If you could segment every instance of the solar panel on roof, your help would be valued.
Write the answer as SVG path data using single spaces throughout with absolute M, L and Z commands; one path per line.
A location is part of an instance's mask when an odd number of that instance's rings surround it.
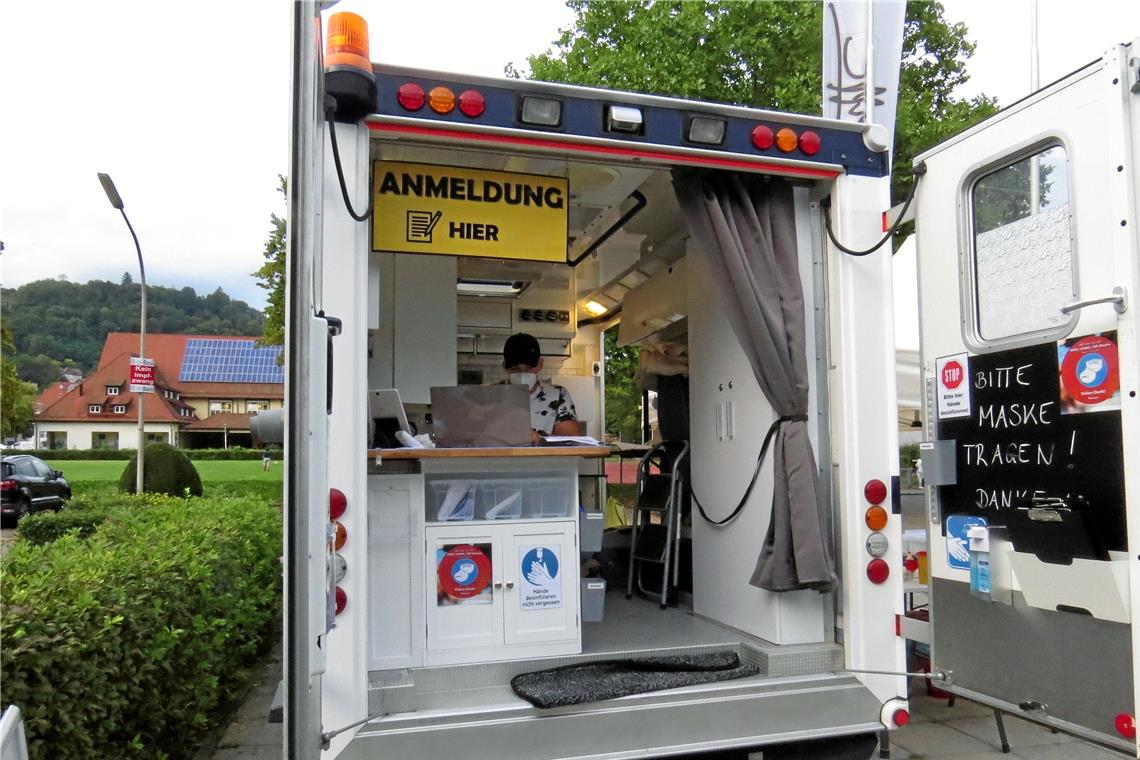
M 260 347 L 253 340 L 229 339 L 188 339 L 186 345 L 179 376 L 180 382 L 231 382 L 254 383 L 284 383 L 283 367 L 277 364 L 277 359 L 283 350 L 280 346 Z

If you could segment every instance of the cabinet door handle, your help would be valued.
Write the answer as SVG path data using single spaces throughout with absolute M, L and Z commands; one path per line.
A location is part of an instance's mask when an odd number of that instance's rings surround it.
M 501 589 L 503 586 L 502 582 L 495 582 L 493 585 L 495 589 Z
M 506 584 L 506 588 L 509 589 L 513 589 L 515 585 L 513 581 L 507 581 Z

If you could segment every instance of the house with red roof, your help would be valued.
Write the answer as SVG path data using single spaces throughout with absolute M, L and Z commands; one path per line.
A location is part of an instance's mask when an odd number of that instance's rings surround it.
M 138 444 L 138 413 L 142 405 L 146 442 L 165 442 L 185 448 L 224 448 L 255 445 L 250 432 L 249 417 L 260 411 L 282 408 L 284 396 L 284 373 L 279 361 L 281 346 L 259 346 L 257 337 L 171 334 L 147 334 L 146 355 L 155 362 L 155 393 L 136 393 L 129 390 L 130 359 L 138 355 L 139 337 L 138 333 L 111 333 L 107 336 L 96 372 L 76 383 L 58 383 L 45 390 L 37 401 L 34 438 L 42 448 L 136 448 Z

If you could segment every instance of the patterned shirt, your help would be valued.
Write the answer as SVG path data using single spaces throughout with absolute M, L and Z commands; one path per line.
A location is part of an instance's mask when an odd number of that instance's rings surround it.
M 545 383 L 539 379 L 537 386 L 530 394 L 532 428 L 544 434 L 550 435 L 555 423 L 567 420 L 573 421 L 577 420 L 575 407 L 571 396 L 567 390 L 562 386 L 551 383 Z

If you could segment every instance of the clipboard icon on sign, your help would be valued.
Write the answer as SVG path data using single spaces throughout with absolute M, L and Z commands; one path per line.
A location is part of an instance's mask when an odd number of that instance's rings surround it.
M 437 212 L 409 210 L 407 214 L 406 225 L 406 241 L 413 243 L 431 243 L 434 229 L 442 217 L 442 212 Z

